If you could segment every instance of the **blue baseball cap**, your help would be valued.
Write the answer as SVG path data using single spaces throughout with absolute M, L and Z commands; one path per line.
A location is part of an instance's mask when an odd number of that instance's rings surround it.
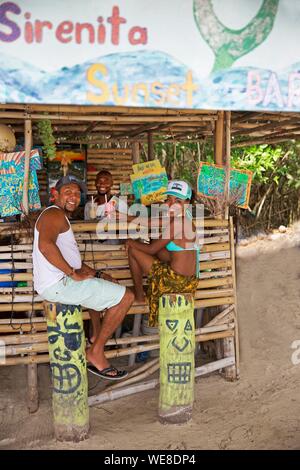
M 80 180 L 75 176 L 71 174 L 67 174 L 69 175 L 64 176 L 58 180 L 55 186 L 55 188 L 58 192 L 63 186 L 71 184 L 77 184 L 79 187 L 82 193 L 86 193 L 87 192 L 87 188 L 85 184 L 85 183 Z

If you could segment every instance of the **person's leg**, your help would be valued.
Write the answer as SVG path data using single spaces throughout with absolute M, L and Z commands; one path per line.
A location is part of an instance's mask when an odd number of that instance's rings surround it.
M 95 341 L 91 347 L 87 351 L 87 360 L 90 362 L 100 371 L 108 367 L 109 367 L 109 363 L 105 356 L 104 351 L 104 347 L 106 342 L 121 323 L 126 314 L 130 308 L 134 300 L 134 295 L 132 291 L 127 288 L 125 293 L 122 299 L 119 304 L 107 309 L 103 319 L 100 331 Z M 112 370 L 112 376 L 115 374 Z
M 143 287 L 143 275 L 148 275 L 151 269 L 153 262 L 155 258 L 154 257 L 134 248 L 129 247 L 128 254 L 129 265 L 133 281 L 135 292 L 135 300 L 138 302 L 145 302 L 145 293 Z
M 101 327 L 101 312 L 95 310 L 89 309 L 89 314 L 92 324 L 92 335 L 90 338 L 90 342 L 93 343 L 96 339 L 100 331 Z
M 171 259 L 171 257 L 170 253 L 166 248 L 162 248 L 157 254 L 157 258 L 161 261 L 165 263 L 170 263 Z

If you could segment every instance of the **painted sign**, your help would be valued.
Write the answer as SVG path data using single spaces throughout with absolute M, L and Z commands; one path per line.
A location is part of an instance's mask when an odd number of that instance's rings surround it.
M 165 198 L 164 194 L 167 189 L 168 179 L 165 168 L 162 167 L 159 160 L 152 160 L 154 161 L 133 165 L 134 174 L 130 176 L 134 196 L 136 201 L 139 201 L 146 206 L 154 203 L 163 201 Z
M 300 72 L 298 48 L 300 32 L 299 28 L 300 2 L 288 0 L 211 0 L 139 0 L 107 0 L 100 2 L 96 0 L 53 0 L 47 3 L 36 0 L 0 1 L 0 71 L 1 77 L 0 102 L 110 105 L 177 108 L 289 111 L 300 111 Z
M 22 202 L 24 178 L 25 152 L 21 151 L 22 152 L 6 153 L 0 153 L 0 213 L 1 217 L 7 217 L 23 213 L 22 212 Z M 30 168 L 28 189 L 29 209 L 32 210 L 37 210 L 41 208 L 39 193 L 39 188 L 37 175 L 36 171 L 41 169 L 42 165 L 38 150 L 32 150 L 30 156 Z
M 222 166 L 205 163 L 200 163 L 197 184 L 197 194 L 201 197 L 206 197 L 214 199 L 220 196 L 224 195 L 225 185 L 225 168 Z M 230 190 L 229 201 L 242 208 L 248 208 L 251 186 L 252 176 L 252 172 L 248 170 L 240 170 L 232 168 L 230 170 Z

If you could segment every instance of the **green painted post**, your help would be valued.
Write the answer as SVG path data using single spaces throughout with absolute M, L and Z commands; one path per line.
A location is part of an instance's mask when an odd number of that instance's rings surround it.
M 159 303 L 160 352 L 160 386 L 159 409 L 159 420 L 163 423 L 171 423 L 173 424 L 184 423 L 191 419 L 194 396 L 194 360 L 195 340 L 194 317 L 194 302 L 192 294 L 170 294 L 161 296 Z
M 72 305 L 55 304 L 46 302 L 48 340 L 51 372 L 52 376 L 53 389 L 52 402 L 53 406 L 55 435 L 58 440 L 63 441 L 79 441 L 87 438 L 89 429 L 88 389 L 87 380 L 85 349 L 85 337 L 84 333 L 81 307 Z

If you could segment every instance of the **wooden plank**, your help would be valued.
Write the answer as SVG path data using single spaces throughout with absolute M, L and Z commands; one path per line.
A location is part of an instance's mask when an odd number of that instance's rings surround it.
M 226 296 L 230 296 L 230 297 L 234 295 L 233 289 L 222 289 L 216 290 L 218 289 L 214 289 L 210 290 L 209 289 L 205 290 L 197 290 L 195 295 L 195 299 L 201 299 L 218 298 Z
M 8 294 L 2 294 L 0 297 L 0 304 L 4 303 L 8 303 L 15 302 L 13 303 L 28 302 L 32 302 L 32 295 L 18 295 L 18 294 L 13 296 Z M 39 302 L 43 301 L 42 297 L 40 295 L 36 294 L 34 296 L 33 302 Z
M 220 323 L 220 322 L 225 323 L 223 322 L 228 321 L 229 315 L 232 315 L 232 313 L 235 307 L 233 306 L 235 305 L 231 305 L 217 315 L 204 326 L 214 326 Z
M 40 343 L 47 342 L 48 338 L 48 333 L 45 333 L 41 332 L 43 333 L 25 334 L 17 334 L 5 335 L 1 335 L 1 341 L 3 341 L 6 345 L 23 344 L 36 343 Z
M 230 244 L 228 243 L 215 243 L 217 244 L 207 245 L 203 245 L 201 249 L 202 252 L 205 253 L 221 251 L 225 251 L 230 249 Z
M 217 299 L 195 300 L 195 308 L 202 308 L 206 307 L 219 306 L 233 304 L 234 302 L 234 297 L 225 297 Z
M 133 153 L 132 152 L 131 148 L 118 148 L 98 149 L 94 149 L 89 147 L 87 151 L 87 155 L 103 154 L 104 155 L 116 154 L 119 156 L 124 154 L 125 155 L 130 155 Z
M 31 311 L 32 309 L 35 310 L 43 310 L 43 303 L 34 303 L 33 305 L 30 303 L 24 303 L 14 304 L 12 310 L 11 304 L 0 304 L 0 312 L 6 312 L 10 313 L 13 309 L 13 313 L 14 312 Z
M 5 262 L 0 264 L 0 268 L 3 269 L 32 269 L 33 267 L 32 263 L 27 262 L 29 263 L 9 262 Z
M 228 260 L 221 260 L 202 262 L 200 265 L 200 272 L 201 270 L 210 269 L 227 268 L 231 268 L 231 261 L 230 259 Z

